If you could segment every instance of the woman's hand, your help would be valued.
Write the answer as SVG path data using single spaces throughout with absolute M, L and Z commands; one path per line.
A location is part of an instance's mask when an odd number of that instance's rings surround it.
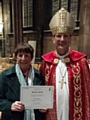
M 23 103 L 19 101 L 15 101 L 11 106 L 11 111 L 15 111 L 22 112 L 24 109 L 24 104 Z

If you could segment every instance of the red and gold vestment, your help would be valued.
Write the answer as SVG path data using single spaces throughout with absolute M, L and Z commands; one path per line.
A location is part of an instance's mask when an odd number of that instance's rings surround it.
M 69 55 L 64 58 L 68 71 L 68 77 L 69 95 L 69 120 L 90 120 L 90 74 L 89 69 L 86 58 L 86 55 L 80 52 L 79 52 L 72 50 L 71 49 Z M 56 72 L 56 67 L 58 64 L 59 59 L 56 55 L 56 51 L 52 51 L 52 52 L 45 54 L 41 57 L 43 58 L 40 69 L 41 72 L 44 80 L 45 80 L 46 85 L 50 85 L 54 86 L 54 98 L 53 105 L 54 103 L 53 109 L 48 109 L 46 113 L 46 120 L 57 120 L 56 105 Z

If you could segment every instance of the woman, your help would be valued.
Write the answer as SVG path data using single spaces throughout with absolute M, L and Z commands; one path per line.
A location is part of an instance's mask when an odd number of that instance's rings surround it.
M 31 64 L 30 64 L 33 58 L 34 48 L 33 50 L 32 46 L 26 43 L 20 43 L 15 50 L 14 54 L 15 54 L 16 61 L 16 65 L 15 65 L 8 69 L 3 71 L 0 76 L 0 111 L 2 111 L 2 115 L 1 119 L 4 120 L 37 120 L 44 120 L 44 113 L 42 113 L 38 110 L 25 110 L 24 104 L 20 101 L 20 86 L 25 85 L 30 85 L 28 86 L 35 85 L 43 85 L 44 83 L 42 81 L 41 75 L 39 71 L 32 67 Z M 29 81 L 26 81 L 27 80 Z

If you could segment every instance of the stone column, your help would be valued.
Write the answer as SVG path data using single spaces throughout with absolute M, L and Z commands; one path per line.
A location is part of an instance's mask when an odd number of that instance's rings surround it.
M 44 7 L 44 1 L 42 0 L 38 0 L 36 3 L 37 8 L 35 9 L 37 9 L 36 12 L 36 48 L 37 46 L 36 51 L 36 60 L 34 61 L 40 62 L 41 61 L 41 57 L 43 50 L 43 30 L 44 30 L 43 26 L 43 22 L 44 14 L 43 15 Z
M 14 26 L 13 29 L 14 27 L 13 33 L 14 31 L 14 49 L 16 47 L 18 43 L 23 42 L 23 22 L 22 18 L 23 20 L 22 15 L 22 0 L 12 0 L 13 16 L 12 14 L 13 18 L 13 22 Z
M 2 10 L 4 10 L 2 12 L 3 16 L 2 14 L 3 18 L 3 33 L 2 46 L 2 57 L 7 57 L 9 52 L 9 48 L 6 46 L 9 44 L 7 32 L 8 34 L 10 31 L 10 9 L 9 2 L 11 1 L 7 0 L 3 0 L 2 3 L 2 8 L 3 6 Z
M 90 58 L 90 0 L 81 0 L 80 16 L 80 28 L 79 39 L 80 37 L 79 42 L 79 51 L 80 51 L 87 54 L 87 57 Z

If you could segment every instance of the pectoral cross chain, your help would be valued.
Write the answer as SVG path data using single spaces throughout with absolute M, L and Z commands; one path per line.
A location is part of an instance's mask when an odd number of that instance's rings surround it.
M 63 80 L 58 82 L 61 83 L 61 90 L 63 88 L 63 84 L 67 84 L 66 83 L 64 80 L 64 78 L 61 79 Z

